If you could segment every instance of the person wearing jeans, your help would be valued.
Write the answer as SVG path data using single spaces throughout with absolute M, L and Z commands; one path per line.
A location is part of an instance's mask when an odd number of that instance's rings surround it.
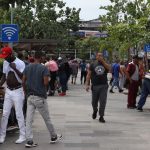
M 42 55 L 42 53 L 38 51 L 35 54 L 35 62 L 31 64 L 26 67 L 23 73 L 23 80 L 24 90 L 26 89 L 26 85 L 28 90 L 27 96 L 28 94 L 27 103 L 27 108 L 26 127 L 26 134 L 27 142 L 24 146 L 28 148 L 37 146 L 38 145 L 33 142 L 33 137 L 32 126 L 35 110 L 37 108 L 43 118 L 49 132 L 51 140 L 50 139 L 50 143 L 55 143 L 62 137 L 61 135 L 57 135 L 54 128 L 50 118 L 47 101 L 47 88 L 49 81 L 49 72 L 47 68 L 44 65 L 40 64 Z
M 113 90 L 114 86 L 117 86 L 119 91 L 119 92 L 123 92 L 124 91 L 120 88 L 119 81 L 119 74 L 123 75 L 122 74 L 122 73 L 120 69 L 119 59 L 118 61 L 117 59 L 115 65 L 114 63 L 112 69 L 113 75 L 113 79 L 112 86 L 110 90 L 110 93 L 114 93 Z
M 150 93 L 150 70 L 145 76 L 142 86 L 142 89 L 140 98 L 137 106 L 137 110 L 142 111 L 143 111 L 143 107 L 145 104 L 147 98 Z
M 32 125 L 35 112 L 36 107 L 43 118 L 50 134 L 50 136 L 55 137 L 57 136 L 55 132 L 55 130 L 51 122 L 51 121 L 48 108 L 47 100 L 44 98 L 39 96 L 31 95 L 28 97 L 27 106 L 27 112 L 26 127 L 26 137 L 28 141 L 30 141 L 34 138 L 33 137 Z

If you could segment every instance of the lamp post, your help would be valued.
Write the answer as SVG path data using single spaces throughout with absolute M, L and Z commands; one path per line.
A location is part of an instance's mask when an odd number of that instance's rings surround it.
M 14 13 L 13 10 L 13 6 L 14 5 L 10 4 L 11 16 L 11 24 L 13 24 Z M 9 43 L 9 45 L 12 49 L 13 47 L 13 43 L 11 43 L 13 42 Z
M 75 48 L 75 60 L 77 57 L 77 53 Z
M 91 55 L 92 51 L 91 53 L 91 47 L 90 50 L 90 61 L 91 59 Z
M 13 7 L 11 3 L 11 24 L 13 24 L 13 14 L 14 16 L 13 11 Z

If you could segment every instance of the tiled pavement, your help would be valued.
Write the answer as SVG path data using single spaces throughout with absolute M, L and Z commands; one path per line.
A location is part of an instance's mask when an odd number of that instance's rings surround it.
M 60 143 L 53 145 L 49 145 L 49 135 L 41 117 L 37 111 L 35 118 L 33 129 L 34 129 L 34 138 L 36 142 L 38 142 L 39 146 L 32 149 L 39 150 L 100 150 L 146 150 L 150 149 L 150 98 L 148 98 L 145 108 L 144 112 L 139 112 L 135 110 L 130 110 L 126 108 L 126 101 L 127 95 L 121 94 L 115 89 L 116 94 L 108 94 L 108 99 L 105 118 L 106 122 L 105 124 L 99 123 L 97 117 L 97 120 L 91 120 L 91 113 L 92 112 L 91 105 L 91 94 L 86 92 L 83 85 L 78 84 L 76 85 L 69 85 L 69 90 L 66 97 L 58 97 L 56 92 L 56 96 L 52 97 L 48 97 L 49 108 L 52 120 L 55 127 L 57 131 L 63 134 L 63 139 Z M 18 136 L 17 130 L 16 132 L 8 132 L 6 142 L 0 146 L 0 150 L 21 150 L 25 149 L 24 144 L 18 145 L 14 144 L 14 142 Z

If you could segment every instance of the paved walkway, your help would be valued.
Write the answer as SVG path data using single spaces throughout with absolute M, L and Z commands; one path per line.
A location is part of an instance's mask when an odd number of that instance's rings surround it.
M 60 143 L 53 145 L 49 145 L 49 135 L 41 117 L 37 111 L 35 116 L 34 129 L 34 138 L 36 142 L 38 142 L 39 146 L 33 149 L 38 150 L 100 150 L 148 150 L 150 147 L 150 98 L 148 99 L 145 107 L 144 112 L 139 112 L 135 110 L 130 110 L 126 108 L 126 103 L 127 95 L 118 93 L 119 92 L 115 89 L 116 94 L 108 94 L 108 99 L 105 120 L 106 118 L 106 123 L 104 124 L 98 122 L 98 120 L 91 120 L 91 113 L 92 112 L 91 105 L 91 94 L 86 92 L 83 86 L 78 83 L 77 85 L 69 85 L 69 90 L 66 97 L 62 97 L 56 96 L 52 97 L 48 97 L 49 108 L 52 120 L 55 127 L 57 131 L 63 133 L 63 139 Z M 24 144 L 18 145 L 14 144 L 14 142 L 18 137 L 18 132 L 9 132 L 7 135 L 6 142 L 0 146 L 0 150 L 21 150 L 25 149 Z

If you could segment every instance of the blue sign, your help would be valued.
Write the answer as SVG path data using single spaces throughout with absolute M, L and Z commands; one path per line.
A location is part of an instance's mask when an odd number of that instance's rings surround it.
M 150 44 L 145 44 L 144 47 L 144 51 L 146 52 L 150 52 Z
M 18 42 L 18 31 L 19 33 L 18 29 L 18 25 L 14 24 L 2 24 L 1 27 L 1 41 L 4 42 Z

